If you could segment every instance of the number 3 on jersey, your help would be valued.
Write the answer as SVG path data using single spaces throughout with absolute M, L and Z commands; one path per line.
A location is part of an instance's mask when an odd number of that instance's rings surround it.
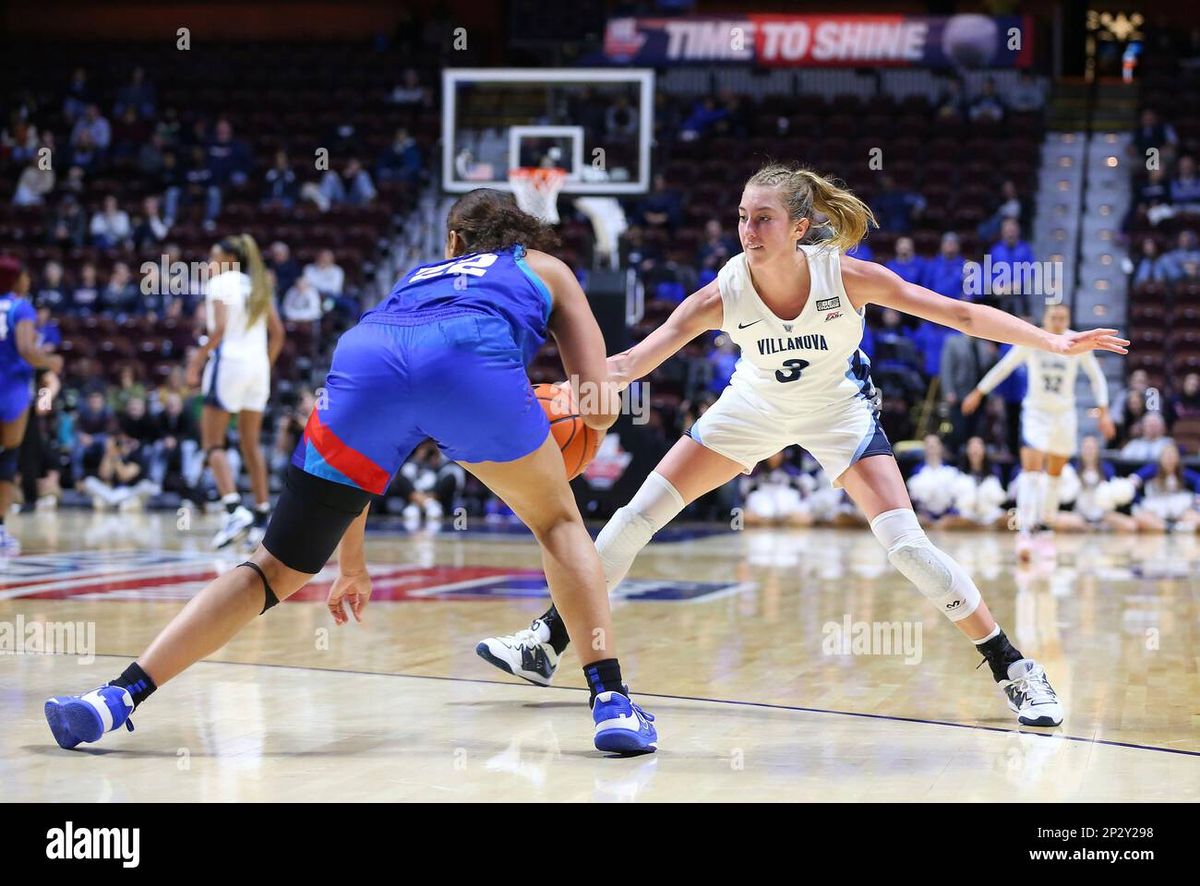
M 800 379 L 802 371 L 809 365 L 809 361 L 801 359 L 790 359 L 784 361 L 783 365 L 788 371 L 777 370 L 775 374 L 776 379 L 782 383 L 793 382 Z

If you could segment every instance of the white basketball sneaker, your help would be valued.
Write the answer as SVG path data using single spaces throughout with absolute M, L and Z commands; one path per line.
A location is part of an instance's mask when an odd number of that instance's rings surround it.
M 560 658 L 549 642 L 549 628 L 539 619 L 535 619 L 529 628 L 510 635 L 483 639 L 475 649 L 479 656 L 498 668 L 540 686 L 549 686 Z
M 1009 665 L 1007 680 L 1000 681 L 998 685 L 1006 697 L 1007 703 L 1022 725 L 1033 726 L 1059 726 L 1063 721 L 1063 711 L 1061 702 L 1048 681 L 1043 667 L 1032 659 L 1022 659 Z
M 252 527 L 254 520 L 253 513 L 244 506 L 240 505 L 232 512 L 225 515 L 222 527 L 213 538 L 212 545 L 214 549 L 222 549 L 237 540 Z

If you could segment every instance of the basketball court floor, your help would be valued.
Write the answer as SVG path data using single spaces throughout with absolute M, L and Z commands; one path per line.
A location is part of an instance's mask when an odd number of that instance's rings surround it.
M 26 552 L 4 564 L 0 577 L 0 690 L 5 716 L 0 739 L 0 781 L 5 801 L 291 801 L 354 800 L 1129 801 L 1200 800 L 1200 599 L 1195 578 L 1200 550 L 1194 538 L 1058 537 L 1056 556 L 1019 569 L 1007 534 L 934 534 L 970 571 L 1016 646 L 1043 663 L 1068 712 L 1062 728 L 1019 728 L 971 647 L 889 564 L 868 530 L 746 530 L 668 528 L 638 560 L 615 605 L 619 657 L 638 700 L 658 718 L 661 751 L 650 757 L 608 758 L 593 749 L 584 685 L 574 654 L 565 656 L 554 688 L 538 688 L 496 671 L 473 653 L 479 638 L 522 628 L 548 604 L 535 546 L 528 533 L 484 527 L 409 534 L 385 523 L 369 527 L 367 549 L 376 585 L 363 624 L 335 628 L 322 603 L 332 572 L 257 622 L 217 654 L 165 686 L 132 717 L 137 728 L 69 752 L 56 747 L 41 715 L 49 694 L 83 691 L 115 677 L 205 581 L 243 558 L 209 553 L 213 516 L 179 532 L 175 514 L 47 513 L 15 518 Z M 50 644 L 84 655 L 44 654 Z

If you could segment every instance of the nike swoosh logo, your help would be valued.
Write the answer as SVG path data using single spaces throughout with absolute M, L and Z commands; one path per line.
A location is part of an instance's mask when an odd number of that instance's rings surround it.
M 760 319 L 747 324 L 740 324 L 739 322 L 738 329 L 740 330 L 756 324 L 762 321 L 761 317 Z

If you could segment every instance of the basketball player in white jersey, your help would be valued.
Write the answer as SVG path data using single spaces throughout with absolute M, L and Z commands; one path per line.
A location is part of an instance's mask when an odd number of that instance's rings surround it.
M 994 365 L 962 401 L 963 415 L 970 415 L 990 392 L 1024 362 L 1028 370 L 1027 391 L 1021 408 L 1021 472 L 1017 481 L 1018 557 L 1027 561 L 1032 555 L 1032 533 L 1038 529 L 1052 529 L 1060 506 L 1059 484 L 1063 468 L 1076 453 L 1078 436 L 1075 396 L 1076 377 L 1081 367 L 1087 375 L 1099 408 L 1099 427 L 1106 440 L 1115 435 L 1115 426 L 1109 414 L 1107 382 L 1093 352 L 1087 352 L 1073 356 L 1051 353 L 1024 345 L 1016 345 Z M 1069 326 L 1069 310 L 1063 303 L 1046 306 L 1042 327 L 1053 335 L 1063 335 Z
M 211 258 L 220 272 L 209 279 L 205 303 L 207 334 L 188 367 L 187 380 L 189 386 L 201 385 L 204 401 L 201 429 L 202 445 L 225 509 L 222 525 L 212 542 L 214 548 L 224 548 L 245 535 L 249 544 L 257 544 L 265 531 L 270 509 L 266 463 L 260 444 L 262 414 L 270 396 L 270 370 L 283 345 L 284 329 L 276 309 L 272 289 L 256 241 L 248 234 L 229 236 L 213 247 Z M 224 448 L 230 415 L 237 414 L 241 453 L 251 482 L 256 508 L 254 514 L 244 507 Z
M 879 422 L 868 359 L 859 348 L 866 304 L 875 303 L 980 337 L 1072 355 L 1099 348 L 1125 354 L 1128 343 L 1109 329 L 1053 334 L 993 308 L 948 298 L 906 281 L 882 266 L 841 255 L 860 241 L 874 219 L 870 209 L 853 195 L 810 170 L 770 164 L 748 179 L 739 208 L 739 235 L 745 252 L 731 259 L 712 282 L 686 299 L 663 325 L 630 350 L 608 359 L 612 379 L 624 385 L 648 374 L 698 335 L 717 328 L 731 336 L 742 352 L 729 386 L 651 473 L 629 504 L 618 510 L 599 535 L 597 545 L 610 591 L 624 578 L 639 550 L 688 504 L 789 445 L 799 444 L 813 455 L 836 486 L 844 488 L 862 510 L 893 565 L 972 641 L 1022 724 L 1052 726 L 1062 723 L 1062 707 L 1041 666 L 1016 650 L 995 621 L 968 573 L 928 539 L 913 511 L 902 476 Z M 548 684 L 569 638 L 553 607 L 524 632 L 481 641 L 476 652 L 499 668 L 541 685 Z M 834 236 L 822 245 L 802 245 L 818 212 L 827 216 Z

